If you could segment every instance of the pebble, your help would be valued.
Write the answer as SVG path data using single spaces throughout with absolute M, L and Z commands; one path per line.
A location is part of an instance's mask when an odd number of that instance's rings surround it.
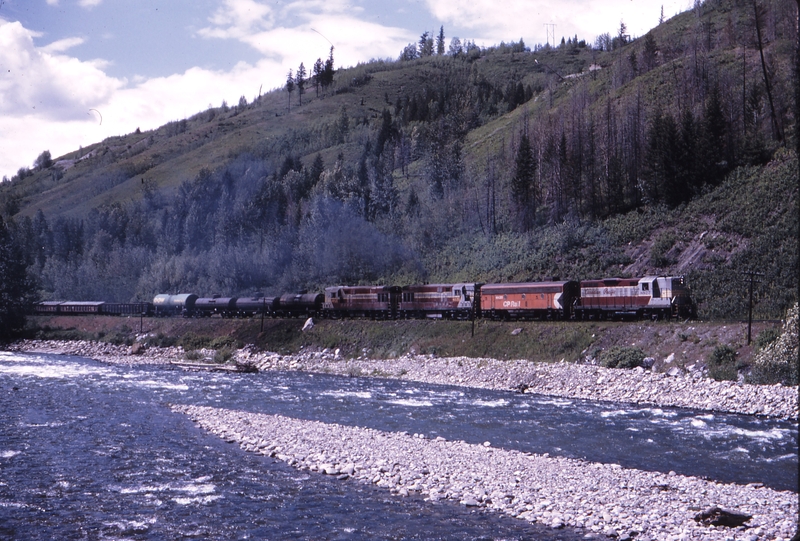
M 678 474 L 673 475 L 623 468 L 618 466 L 495 448 L 488 454 L 484 445 L 438 439 L 417 438 L 412 435 L 216 408 L 180 405 L 171 407 L 174 411 L 185 414 L 202 428 L 223 438 L 230 438 L 240 443 L 263 441 L 266 445 L 248 445 L 247 450 L 271 456 L 297 468 L 329 475 L 348 471 L 337 478 L 372 484 L 402 496 L 418 494 L 432 501 L 447 499 L 467 507 L 482 508 L 557 529 L 570 528 L 617 539 L 699 539 L 718 541 L 740 537 L 740 532 L 726 528 L 706 527 L 694 520 L 697 510 L 713 506 L 753 516 L 747 526 L 762 539 L 789 539 L 797 527 L 798 500 L 795 492 L 771 490 L 762 486 L 726 484 Z M 653 488 L 668 486 L 668 491 Z

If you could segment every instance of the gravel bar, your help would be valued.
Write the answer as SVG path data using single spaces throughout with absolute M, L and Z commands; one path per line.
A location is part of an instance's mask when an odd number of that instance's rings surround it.
M 172 406 L 174 411 L 186 414 L 200 427 L 247 450 L 276 458 L 297 468 L 376 485 L 403 497 L 414 493 L 433 501 L 445 499 L 470 507 L 483 508 L 555 529 L 568 528 L 586 531 L 586 539 L 612 538 L 638 541 L 717 540 L 789 540 L 797 528 L 798 498 L 796 493 L 777 491 L 757 485 L 723 484 L 688 476 L 626 469 L 614 464 L 602 464 L 494 448 L 489 442 L 479 445 L 403 433 L 396 433 L 277 416 L 195 406 Z M 752 517 L 744 527 L 705 526 L 693 517 L 710 506 Z

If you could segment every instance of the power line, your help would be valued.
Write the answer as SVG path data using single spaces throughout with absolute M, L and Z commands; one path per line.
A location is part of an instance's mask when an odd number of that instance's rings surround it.
M 554 48 L 556 44 L 555 39 L 555 31 L 556 23 L 545 23 L 544 25 L 546 29 L 547 40 L 547 44 L 550 45 L 550 37 L 552 36 L 553 41 L 552 45 Z

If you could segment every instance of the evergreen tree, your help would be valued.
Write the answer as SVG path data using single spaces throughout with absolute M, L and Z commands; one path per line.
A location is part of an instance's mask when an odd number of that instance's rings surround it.
M 27 275 L 27 270 L 23 253 L 11 230 L 0 215 L 0 343 L 10 342 L 25 326 L 25 310 L 32 300 L 33 296 L 33 287 Z
M 437 55 L 441 56 L 445 54 L 445 38 L 443 28 L 441 25 L 439 34 L 436 41 L 436 47 Z
M 322 85 L 324 89 L 333 84 L 334 70 L 334 58 L 333 56 L 334 48 L 332 45 L 330 49 L 329 57 L 326 61 L 324 67 L 324 75 Z
M 286 90 L 289 95 L 288 105 L 289 113 L 291 109 L 291 94 L 294 90 L 295 86 L 295 81 L 292 69 L 290 69 L 288 73 L 286 82 L 285 87 Z
M 522 230 L 527 231 L 532 227 L 536 217 L 535 171 L 537 166 L 530 140 L 527 134 L 523 134 L 517 151 L 515 163 L 515 171 L 511 183 L 512 196 L 516 204 Z
M 317 97 L 319 96 L 319 88 L 321 84 L 322 86 L 325 67 L 324 63 L 318 58 L 315 63 L 313 67 L 313 74 L 312 79 L 315 90 Z
M 307 73 L 303 63 L 301 62 L 300 66 L 299 66 L 295 76 L 295 82 L 298 92 L 299 101 L 299 105 L 302 105 L 302 96 L 304 92 L 306 80 Z

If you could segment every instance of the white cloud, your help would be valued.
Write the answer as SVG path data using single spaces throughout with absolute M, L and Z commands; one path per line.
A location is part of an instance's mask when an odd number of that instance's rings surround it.
M 103 62 L 83 62 L 75 58 L 45 51 L 65 48 L 68 43 L 40 48 L 34 46 L 31 32 L 17 22 L 0 25 L 0 63 L 11 77 L 0 77 L 0 175 L 12 176 L 21 166 L 30 166 L 41 151 L 50 150 L 54 158 L 111 136 L 131 133 L 138 127 L 144 130 L 155 128 L 169 121 L 187 117 L 205 109 L 210 102 L 216 106 L 224 100 L 235 104 L 243 93 L 251 100 L 262 84 L 264 88 L 279 86 L 285 74 L 283 64 L 265 59 L 254 65 L 240 63 L 226 72 L 195 68 L 171 76 L 137 80 L 133 83 L 108 76 L 102 70 Z M 102 116 L 102 125 L 96 113 L 90 109 L 98 110 Z
M 579 38 L 592 42 L 599 33 L 608 32 L 614 34 L 620 25 L 620 21 L 624 21 L 631 36 L 641 36 L 657 24 L 662 4 L 667 18 L 687 8 L 691 0 L 666 0 L 662 2 L 653 2 L 649 0 L 607 0 L 603 2 L 584 0 L 513 0 L 505 2 L 500 6 L 493 0 L 471 0 L 466 3 L 460 0 L 426 0 L 428 8 L 435 17 L 447 23 L 472 30 L 486 45 L 507 41 L 515 41 L 522 37 L 528 45 L 545 42 L 547 38 L 545 24 L 550 23 L 556 24 L 555 31 L 556 39 L 577 34 Z
M 80 118 L 90 106 L 107 101 L 114 91 L 122 86 L 123 81 L 112 78 L 103 73 L 100 65 L 90 62 L 82 62 L 77 59 L 53 53 L 66 48 L 71 40 L 64 40 L 43 48 L 36 48 L 33 43 L 32 34 L 18 22 L 0 24 L 0 64 L 7 70 L 0 82 L 0 114 L 5 117 L 12 116 L 17 117 L 29 114 L 33 111 L 48 118 L 65 120 Z
M 76 37 L 67 38 L 50 43 L 50 44 L 39 49 L 42 53 L 51 54 L 63 52 L 73 47 L 83 44 L 86 41 L 82 38 Z
M 377 24 L 358 19 L 355 15 L 363 10 L 346 0 L 299 0 L 273 9 L 255 0 L 226 0 L 224 5 L 210 19 L 212 26 L 200 30 L 199 35 L 208 38 L 236 39 L 249 45 L 266 57 L 286 64 L 285 72 L 303 62 L 310 66 L 316 58 L 326 58 L 331 42 L 335 48 L 335 61 L 338 66 L 349 66 L 372 59 L 395 58 L 406 44 L 416 39 L 415 34 L 405 29 Z M 289 21 L 294 22 L 294 26 L 286 25 Z
M 79 0 L 79 5 L 83 7 L 87 7 L 89 8 L 94 7 L 100 4 L 104 0 Z

